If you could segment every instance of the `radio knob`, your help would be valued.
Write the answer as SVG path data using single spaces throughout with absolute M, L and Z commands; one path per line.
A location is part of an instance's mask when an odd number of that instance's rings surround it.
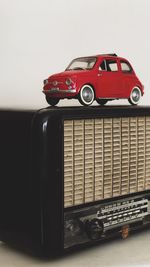
M 103 232 L 103 224 L 99 219 L 95 218 L 91 220 L 87 220 L 85 223 L 85 230 L 86 232 L 88 237 L 92 240 L 96 240 L 100 239 L 101 236 Z

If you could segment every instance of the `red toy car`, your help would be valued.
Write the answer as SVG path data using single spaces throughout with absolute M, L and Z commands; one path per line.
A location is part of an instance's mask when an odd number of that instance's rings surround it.
M 136 75 L 130 63 L 126 59 L 119 57 L 115 54 L 104 54 L 106 55 L 101 55 L 85 57 L 81 57 L 73 60 L 64 72 L 52 75 L 48 79 L 44 80 L 44 85 L 43 92 L 46 96 L 47 103 L 53 106 L 57 104 L 60 99 L 69 98 L 67 99 L 76 98 L 79 100 L 81 104 L 87 106 L 92 104 L 95 99 L 99 103 L 97 104 L 103 105 L 107 103 L 108 101 L 118 99 L 128 99 L 131 105 L 135 105 L 139 103 L 141 97 L 144 93 L 144 87 Z

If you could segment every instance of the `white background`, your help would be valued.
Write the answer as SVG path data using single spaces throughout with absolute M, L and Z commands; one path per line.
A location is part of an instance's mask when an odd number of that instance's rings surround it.
M 145 94 L 140 104 L 148 105 L 150 97 L 150 32 L 149 28 L 150 22 L 150 0 L 0 0 L 0 108 L 15 107 L 35 107 L 39 108 L 47 106 L 46 102 L 42 93 L 42 81 L 51 74 L 63 71 L 70 61 L 75 57 L 91 55 L 102 53 L 113 52 L 128 59 L 132 64 L 137 74 L 142 82 L 145 86 Z M 115 241 L 78 253 L 57 261 L 42 262 L 31 258 L 18 252 L 13 250 L 2 244 L 0 246 L 0 266 L 90 266 L 150 266 L 150 230 L 131 237 L 125 241 Z M 60 101 L 60 105 L 74 105 L 79 103 L 72 100 Z M 115 104 L 127 104 L 127 101 L 114 101 Z
M 79 56 L 96 55 L 94 54 L 116 52 L 117 54 L 126 58 L 131 62 L 139 78 L 145 86 L 145 95 L 140 104 L 149 104 L 150 92 L 150 77 L 149 73 L 150 53 L 150 32 L 149 28 L 150 22 L 150 0 L 25 0 L 0 0 L 0 107 L 40 107 L 47 106 L 42 90 L 43 79 L 48 77 L 51 74 L 63 71 L 70 61 L 74 58 Z M 78 101 L 61 101 L 59 105 L 66 105 L 78 104 Z M 113 103 L 117 104 L 128 103 L 121 100 Z

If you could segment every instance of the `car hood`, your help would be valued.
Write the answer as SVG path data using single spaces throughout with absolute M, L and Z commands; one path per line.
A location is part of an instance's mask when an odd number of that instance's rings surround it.
M 78 71 L 66 71 L 59 73 L 53 75 L 48 78 L 50 78 L 54 79 L 59 78 L 66 78 L 74 76 L 77 76 L 83 74 L 83 75 L 89 73 L 90 70 L 80 70 Z

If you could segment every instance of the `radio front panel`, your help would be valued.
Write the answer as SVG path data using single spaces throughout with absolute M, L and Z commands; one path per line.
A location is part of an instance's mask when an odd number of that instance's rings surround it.
M 68 248 L 75 245 L 94 241 L 104 239 L 112 235 L 113 232 L 121 232 L 122 227 L 127 226 L 133 228 L 137 225 L 148 224 L 150 220 L 144 220 L 148 217 L 150 210 L 149 194 L 145 197 L 141 195 L 143 191 L 147 192 L 150 188 L 150 116 L 112 117 L 76 119 L 64 120 L 64 206 L 65 210 L 64 217 L 64 247 Z

